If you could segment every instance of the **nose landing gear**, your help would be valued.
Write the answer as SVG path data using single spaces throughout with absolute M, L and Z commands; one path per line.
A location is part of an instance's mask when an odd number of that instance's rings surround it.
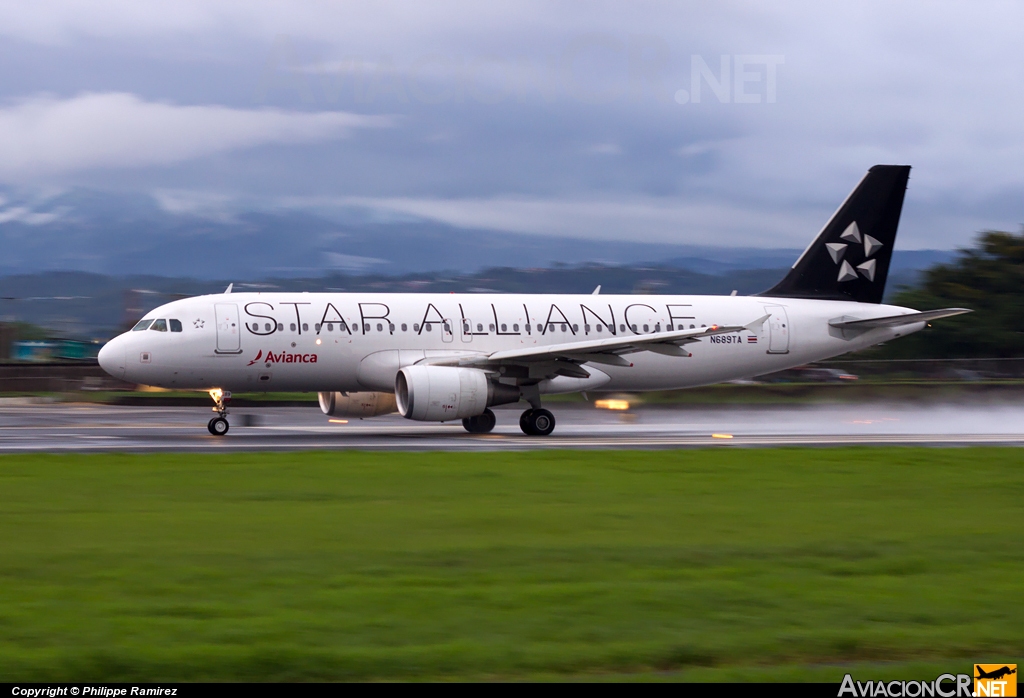
M 223 391 L 219 389 L 214 389 L 209 391 L 210 396 L 216 403 L 212 410 L 219 415 L 211 419 L 208 423 L 208 431 L 215 436 L 223 436 L 227 434 L 229 430 L 229 424 L 226 418 L 228 414 L 227 405 L 231 398 L 231 393 L 228 391 Z
M 224 417 L 215 417 L 210 420 L 208 424 L 208 429 L 211 434 L 217 436 L 221 436 L 226 435 L 229 429 L 229 424 Z

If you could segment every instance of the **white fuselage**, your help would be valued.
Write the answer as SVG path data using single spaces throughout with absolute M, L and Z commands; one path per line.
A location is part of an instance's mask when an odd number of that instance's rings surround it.
M 710 337 L 685 345 L 690 357 L 668 356 L 650 351 L 627 354 L 631 367 L 584 363 L 590 379 L 560 377 L 540 383 L 541 392 L 604 391 L 644 391 L 691 387 L 760 375 L 853 351 L 919 330 L 925 323 L 846 334 L 829 326 L 829 320 L 874 318 L 909 312 L 900 307 L 840 301 L 704 296 L 312 293 L 239 293 L 196 297 L 165 304 L 146 314 L 146 318 L 166 320 L 167 331 L 129 331 L 110 341 L 101 352 L 100 362 L 109 373 L 132 382 L 174 389 L 222 389 L 232 391 L 393 391 L 397 369 L 439 356 L 485 355 L 500 351 L 705 326 L 743 326 L 769 313 L 771 317 L 755 329 Z

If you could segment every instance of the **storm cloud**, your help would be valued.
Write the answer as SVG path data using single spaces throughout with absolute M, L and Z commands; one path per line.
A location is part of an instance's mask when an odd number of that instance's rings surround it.
M 902 248 L 948 248 L 965 244 L 982 228 L 1018 229 L 1024 192 L 1024 53 L 1018 38 L 1024 7 L 1014 3 L 787 3 L 783 8 L 754 3 L 413 3 L 182 2 L 0 2 L 0 172 L 11 220 L 58 214 L 23 203 L 32 193 L 81 187 L 150 194 L 168 214 L 202 213 L 225 221 L 248 210 L 361 210 L 377 219 L 424 220 L 461 228 L 583 239 L 800 248 L 873 163 L 906 163 L 914 166 L 899 242 Z

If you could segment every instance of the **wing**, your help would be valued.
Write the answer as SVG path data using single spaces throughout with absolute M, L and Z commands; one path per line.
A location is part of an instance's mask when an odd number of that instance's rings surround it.
M 971 309 L 957 308 L 943 309 L 876 318 L 860 319 L 845 316 L 829 321 L 829 326 L 841 329 L 871 329 L 881 327 L 895 327 L 929 321 L 973 312 Z
M 553 372 L 580 377 L 587 377 L 585 370 L 577 367 L 575 371 L 564 364 L 578 364 L 590 362 L 628 367 L 633 365 L 622 355 L 643 351 L 650 351 L 664 355 L 685 357 L 690 355 L 682 346 L 710 336 L 745 331 L 756 331 L 771 315 L 767 314 L 745 325 L 706 327 L 584 341 L 493 352 L 488 355 L 479 354 L 474 356 L 440 357 L 424 360 L 424 363 L 478 367 L 483 368 L 514 364 L 530 364 L 548 362 L 562 364 L 562 370 Z

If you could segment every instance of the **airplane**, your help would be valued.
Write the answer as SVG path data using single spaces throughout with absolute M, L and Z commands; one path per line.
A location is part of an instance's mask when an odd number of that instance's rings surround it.
M 1017 673 L 1015 667 L 1013 670 L 1008 666 L 1004 666 L 990 672 L 986 672 L 976 665 L 978 673 L 977 679 L 990 679 L 997 680 L 1009 675 Z
M 492 407 L 526 401 L 519 428 L 529 436 L 547 436 L 555 430 L 555 416 L 541 405 L 543 396 L 564 393 L 634 392 L 686 388 L 766 374 L 855 351 L 921 330 L 932 320 L 971 312 L 960 307 L 926 311 L 881 304 L 909 175 L 910 166 L 880 165 L 871 168 L 780 282 L 760 295 L 742 296 L 600 295 L 600 286 L 592 295 L 231 292 L 180 299 L 153 309 L 131 329 L 103 345 L 98 358 L 102 369 L 120 380 L 172 389 L 208 391 L 215 404 L 207 430 L 216 437 L 228 434 L 228 405 L 232 391 L 317 391 L 321 410 L 328 416 L 370 417 L 397 412 L 407 419 L 428 422 L 460 421 L 469 433 L 487 433 L 496 426 Z

